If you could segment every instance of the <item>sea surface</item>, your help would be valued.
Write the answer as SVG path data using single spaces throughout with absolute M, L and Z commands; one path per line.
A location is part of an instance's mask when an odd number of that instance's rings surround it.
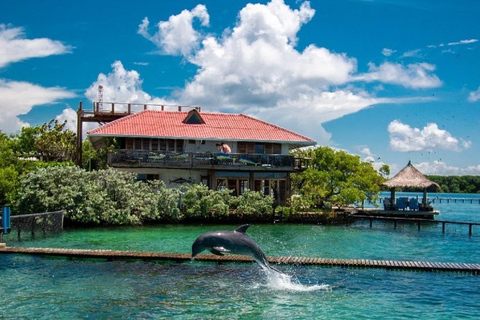
M 72 259 L 6 254 L 0 256 L 0 319 L 211 319 L 478 319 L 480 312 L 480 275 L 449 272 L 427 272 L 314 266 L 276 266 L 287 278 L 275 278 L 254 263 L 232 263 L 218 264 L 193 261 L 186 263 L 161 263 L 137 261 L 107 261 L 96 259 Z M 269 256 L 282 256 L 480 263 L 480 226 L 473 226 L 473 234 L 469 236 L 468 225 L 447 225 L 446 233 L 442 233 L 441 225 L 425 223 L 419 231 L 416 224 L 399 223 L 395 229 L 392 223 L 375 221 L 371 229 L 368 222 L 360 222 L 347 226 L 334 226 L 287 224 L 252 224 L 247 232 Z M 234 230 L 237 225 L 162 225 L 156 226 L 79 229 L 71 229 L 18 242 L 12 234 L 5 238 L 9 246 L 132 250 L 177 253 L 189 253 L 196 237 L 204 232 L 215 230 Z M 433 207 L 441 211 L 438 220 L 471 221 L 480 222 L 480 195 L 429 194 L 429 197 L 476 199 L 472 204 L 468 201 L 436 201 Z

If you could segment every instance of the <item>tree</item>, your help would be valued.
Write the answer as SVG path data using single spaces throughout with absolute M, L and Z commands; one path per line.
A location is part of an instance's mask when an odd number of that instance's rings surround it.
M 43 161 L 74 161 L 76 154 L 76 135 L 72 130 L 65 129 L 66 121 L 59 123 L 58 120 L 51 120 L 48 124 L 46 123 L 40 127 L 40 132 L 35 142 L 35 148 Z
M 297 156 L 306 157 L 311 159 L 308 169 L 301 173 L 296 174 L 292 176 L 293 185 L 302 196 L 312 200 L 314 206 L 321 208 L 326 206 L 335 205 L 341 206 L 369 200 L 374 200 L 378 198 L 379 186 L 384 179 L 373 167 L 370 163 L 365 162 L 361 162 L 360 157 L 349 154 L 344 151 L 336 151 L 329 147 L 320 147 L 313 149 L 303 150 L 296 154 Z

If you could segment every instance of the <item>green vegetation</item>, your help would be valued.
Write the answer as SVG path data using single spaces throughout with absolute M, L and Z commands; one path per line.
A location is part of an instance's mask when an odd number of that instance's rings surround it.
M 69 221 L 76 223 L 102 225 L 133 225 L 156 221 L 161 222 L 190 221 L 208 218 L 221 218 L 237 217 L 242 215 L 257 216 L 272 212 L 273 197 L 265 197 L 257 192 L 249 191 L 238 197 L 231 196 L 229 191 L 217 191 L 209 190 L 205 185 L 193 185 L 179 189 L 168 189 L 163 182 L 159 181 L 148 182 L 136 181 L 136 174 L 111 169 L 94 171 L 89 171 L 73 166 L 66 167 L 55 167 L 39 168 L 27 174 L 21 183 L 22 192 L 18 200 L 18 210 L 23 213 L 42 212 L 65 210 L 65 218 Z
M 480 193 L 480 176 L 446 176 L 430 175 L 426 175 L 427 178 L 435 182 L 441 186 L 442 192 L 449 193 Z
M 168 189 L 162 181 L 140 182 L 135 174 L 106 169 L 107 149 L 115 147 L 115 140 L 109 141 L 107 148 L 94 150 L 88 141 L 83 144 L 83 168 L 74 167 L 76 135 L 65 128 L 66 124 L 53 120 L 41 126 L 23 128 L 19 134 L 9 135 L 0 132 L 0 206 L 11 205 L 15 212 L 27 213 L 65 210 L 67 222 L 103 225 L 140 224 L 151 221 L 173 222 L 212 219 L 216 221 L 242 218 L 249 219 L 267 218 L 272 213 L 273 197 L 248 190 L 238 197 L 232 196 L 229 190 L 213 191 L 202 185 L 192 185 L 178 189 Z M 289 204 L 289 212 L 320 210 L 329 212 L 334 208 L 378 199 L 380 185 L 390 173 L 389 165 L 385 165 L 377 172 L 370 163 L 362 162 L 359 157 L 327 147 L 319 147 L 314 149 L 296 150 L 295 156 L 309 159 L 307 169 L 303 172 L 292 175 L 292 198 Z M 442 192 L 467 193 L 480 193 L 480 176 L 426 176 L 441 186 Z
M 360 203 L 366 200 L 375 201 L 379 197 L 380 185 L 384 180 L 381 174 L 375 170 L 371 164 L 360 160 L 360 157 L 349 154 L 343 151 L 336 151 L 329 147 L 317 147 L 319 148 L 296 151 L 295 155 L 299 157 L 311 159 L 307 169 L 303 172 L 292 176 L 292 186 L 301 197 L 294 198 L 292 205 L 296 208 L 303 210 L 311 208 L 330 209 L 334 206 L 343 206 L 356 203 Z M 389 172 L 389 166 L 384 166 L 381 173 L 385 174 Z
M 48 123 L 34 127 L 24 127 L 19 134 L 8 135 L 0 131 L 0 206 L 14 204 L 20 191 L 20 181 L 27 173 L 39 168 L 43 168 L 53 166 L 73 166 L 76 153 L 76 136 L 74 132 L 65 128 L 66 122 L 60 123 L 56 120 L 52 120 Z M 107 154 L 106 149 L 97 151 L 92 149 L 88 142 L 84 142 L 83 146 L 84 152 L 84 168 L 98 169 L 106 167 L 106 158 Z

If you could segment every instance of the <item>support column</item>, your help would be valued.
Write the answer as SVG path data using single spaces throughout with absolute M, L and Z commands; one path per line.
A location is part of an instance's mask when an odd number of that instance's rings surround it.
M 79 107 L 77 111 L 77 136 L 76 149 L 77 147 L 76 154 L 76 162 L 77 166 L 81 166 L 82 164 L 82 148 L 83 124 L 82 120 L 84 116 L 84 111 L 82 108 L 82 101 L 79 102 Z

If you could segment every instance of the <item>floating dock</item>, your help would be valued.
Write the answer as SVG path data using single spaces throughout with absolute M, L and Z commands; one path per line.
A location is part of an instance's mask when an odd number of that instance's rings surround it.
M 480 264 L 458 263 L 432 262 L 406 261 L 355 259 L 310 258 L 306 257 L 267 257 L 269 262 L 273 264 L 306 265 L 332 266 L 358 268 L 378 268 L 394 270 L 429 271 L 442 271 L 471 273 L 476 275 L 480 274 Z M 86 259 L 90 258 L 97 259 L 103 259 L 109 261 L 118 260 L 170 261 L 175 262 L 188 262 L 192 260 L 190 254 L 148 252 L 128 251 L 106 250 L 67 249 L 51 248 L 0 247 L 0 254 L 24 254 L 44 256 L 55 256 L 64 257 L 72 259 Z M 207 254 L 201 254 L 194 259 L 198 261 L 219 263 L 232 262 L 253 262 L 252 257 L 237 255 L 229 255 L 219 256 Z

